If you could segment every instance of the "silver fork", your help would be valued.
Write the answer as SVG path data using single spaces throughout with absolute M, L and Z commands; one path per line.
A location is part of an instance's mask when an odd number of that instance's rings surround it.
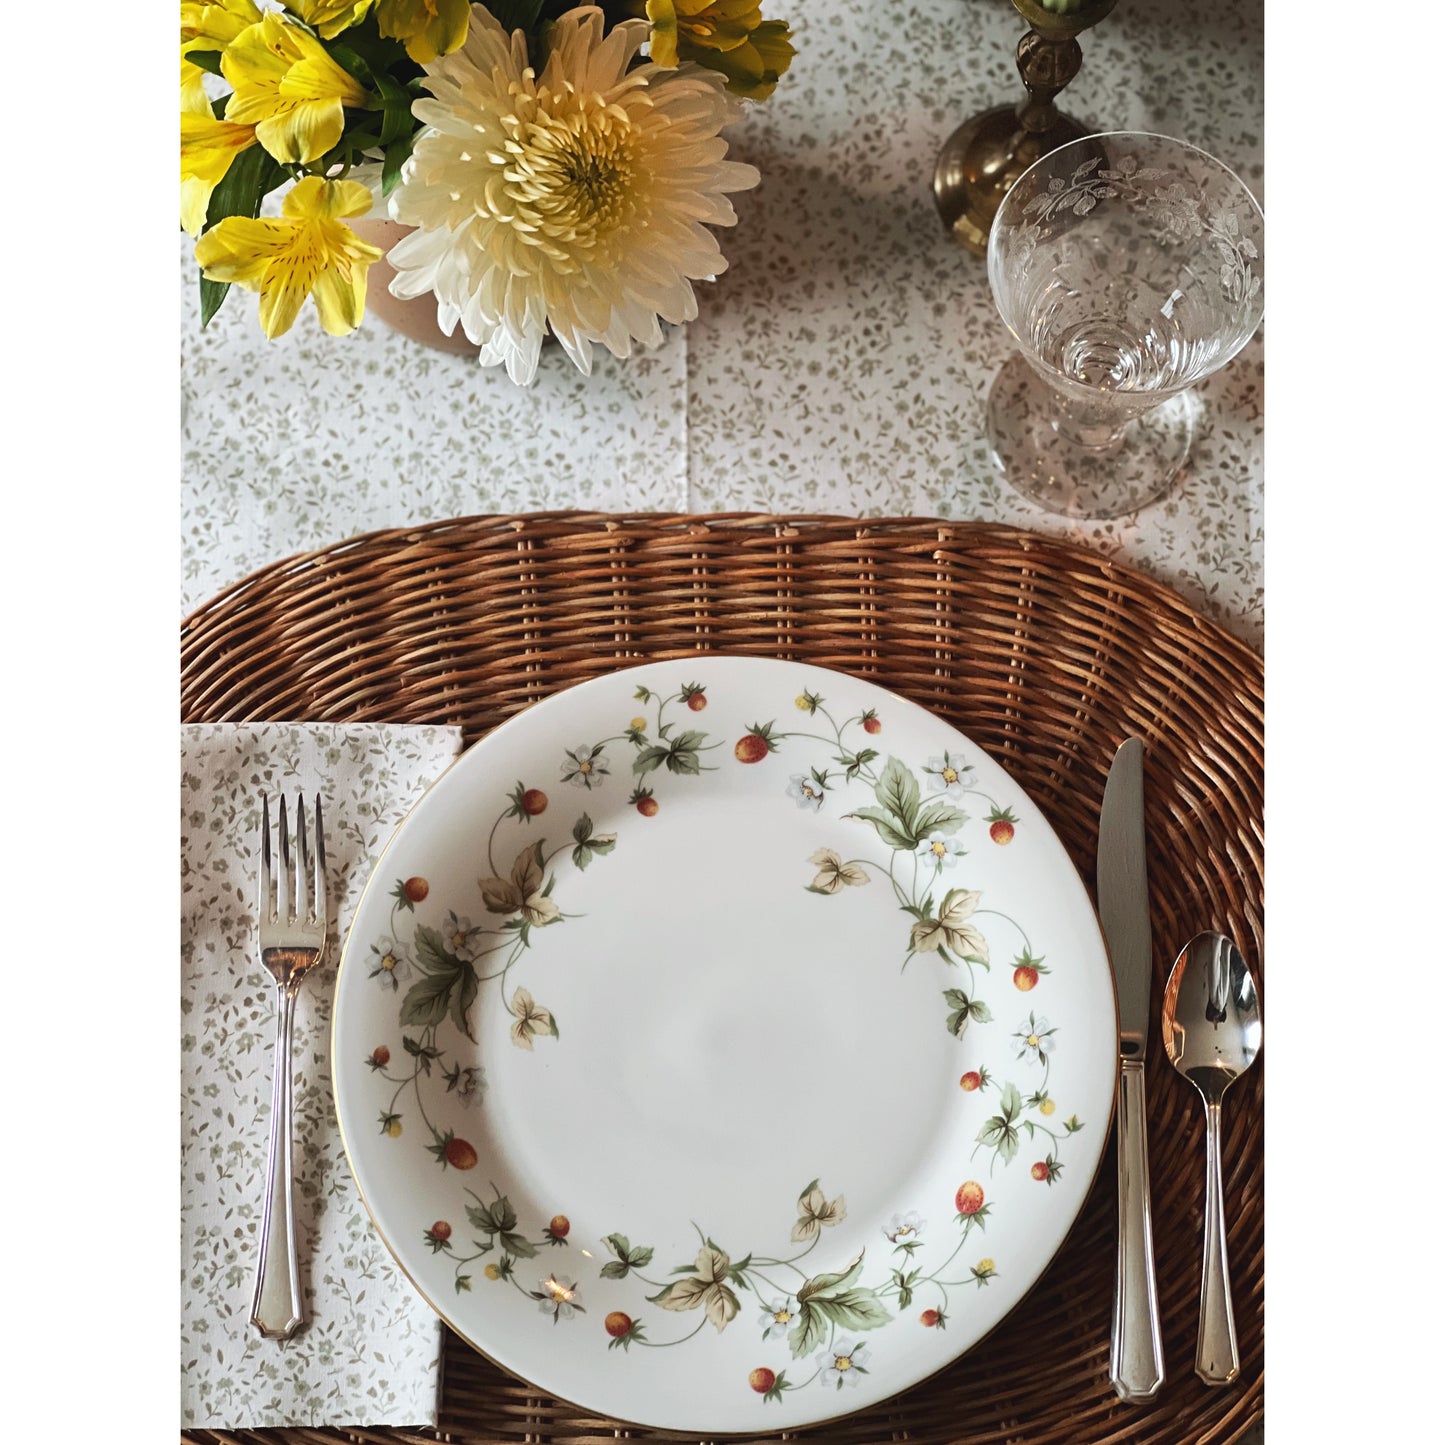
M 250 1320 L 265 1338 L 288 1339 L 304 1321 L 295 1238 L 292 1186 L 292 1040 L 295 1003 L 305 976 L 323 956 L 327 935 L 324 834 L 320 795 L 316 800 L 314 861 L 308 845 L 304 801 L 299 792 L 296 799 L 296 864 L 294 868 L 285 799 L 279 803 L 279 869 L 273 886 L 271 827 L 268 797 L 264 796 L 259 879 L 259 936 L 261 961 L 276 983 L 277 1011 L 270 1132 L 258 1270 Z

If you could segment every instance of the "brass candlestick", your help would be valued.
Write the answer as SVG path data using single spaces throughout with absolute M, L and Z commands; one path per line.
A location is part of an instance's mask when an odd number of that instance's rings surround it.
M 1018 43 L 1017 64 L 1028 97 L 1017 105 L 1004 105 L 982 112 L 960 126 L 943 145 L 937 158 L 933 186 L 936 205 L 945 226 L 966 249 L 979 257 L 985 253 L 991 223 L 1004 195 L 1027 167 L 1047 153 L 1091 133 L 1093 129 L 1056 110 L 1054 99 L 1078 73 L 1083 59 L 1077 36 L 1106 17 L 1118 0 L 1054 0 L 1055 8 L 1047 8 L 1038 0 L 1011 0 L 1031 28 Z M 1066 14 L 1061 7 L 1073 4 Z

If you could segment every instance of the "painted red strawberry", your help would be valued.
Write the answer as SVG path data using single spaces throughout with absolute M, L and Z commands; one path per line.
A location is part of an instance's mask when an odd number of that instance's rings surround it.
M 570 1222 L 567 1217 L 560 1214 L 552 1218 L 547 1228 L 547 1233 L 554 1239 L 565 1239 L 570 1231 Z
M 446 1163 L 459 1170 L 471 1170 L 478 1162 L 478 1156 L 474 1147 L 468 1142 L 460 1138 L 454 1137 L 447 1140 L 444 1150 Z
M 703 688 L 695 684 L 688 684 L 683 687 L 681 694 L 682 701 L 694 712 L 701 712 L 707 705 L 707 699 Z
M 955 1202 L 958 1213 L 966 1216 L 976 1214 L 984 1202 L 984 1189 L 977 1181 L 967 1181 L 959 1187 L 955 1197 Z
M 1041 976 L 1051 971 L 1044 966 L 1041 959 L 1033 956 L 1026 950 L 1015 959 L 1016 965 L 1013 975 L 1014 987 L 1023 992 L 1031 991 L 1038 983 Z
M 866 733 L 877 736 L 881 731 L 882 725 L 876 714 L 875 710 L 870 709 L 862 714 L 861 719 L 862 725 Z
M 633 1325 L 633 1321 L 626 1313 L 619 1311 L 614 1311 L 605 1316 L 604 1327 L 609 1336 L 615 1339 L 619 1339 L 628 1334 Z
M 374 1049 L 368 1061 L 376 1069 L 383 1068 L 389 1063 L 391 1055 L 388 1047 L 383 1044 Z
M 450 1239 L 452 1232 L 452 1227 L 448 1221 L 440 1220 L 434 1223 L 429 1231 L 433 1239 L 443 1243 Z
M 1049 1175 L 1049 1166 L 1043 1161 L 1039 1161 L 1032 1164 L 1030 1172 L 1032 1178 L 1037 1181 L 1044 1181 L 1048 1179 Z
M 982 1080 L 979 1071 L 969 1071 L 962 1075 L 959 1082 L 962 1089 L 967 1092 L 975 1091 L 980 1087 Z
M 994 806 L 988 815 L 989 835 L 996 844 L 1007 845 L 1012 841 L 1015 835 L 1015 826 L 1018 820 L 1010 809 L 1000 810 Z
M 659 805 L 649 788 L 636 788 L 629 798 L 629 802 L 635 805 L 639 814 L 645 817 L 654 817 L 658 813 Z
M 772 1390 L 776 1381 L 775 1372 L 766 1367 L 758 1367 L 750 1372 L 748 1379 L 750 1387 L 757 1393 L 765 1394 Z
M 932 1328 L 938 1325 L 940 1318 L 940 1311 L 931 1308 L 923 1310 L 919 1317 L 921 1324 L 928 1328 Z
M 741 763 L 750 764 L 759 762 L 776 748 L 772 738 L 771 723 L 766 725 L 753 725 L 737 743 L 734 750 L 735 758 Z
M 429 892 L 429 884 L 427 879 L 419 876 L 413 876 L 403 882 L 403 891 L 407 899 L 414 903 L 419 903 L 425 900 Z
M 520 799 L 520 803 L 524 811 L 530 816 L 540 815 L 548 805 L 548 796 L 539 789 L 532 788 L 524 790 Z

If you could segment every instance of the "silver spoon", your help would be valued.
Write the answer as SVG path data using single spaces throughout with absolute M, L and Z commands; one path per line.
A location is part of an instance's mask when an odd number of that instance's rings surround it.
M 1224 1385 L 1235 1381 L 1240 1368 L 1230 1289 L 1225 1235 L 1221 1162 L 1221 1104 L 1226 1089 L 1253 1064 L 1261 1045 L 1262 1031 L 1254 975 L 1232 940 L 1210 931 L 1194 937 L 1178 955 L 1165 990 L 1162 1015 L 1164 1047 L 1173 1066 L 1199 1090 L 1206 1108 L 1207 1178 L 1204 1217 L 1204 1250 L 1195 1372 L 1208 1385 Z

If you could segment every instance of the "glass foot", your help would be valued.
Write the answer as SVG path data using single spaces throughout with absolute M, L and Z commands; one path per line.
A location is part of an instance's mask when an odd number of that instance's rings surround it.
M 1102 451 L 1080 446 L 1053 429 L 1053 392 L 1021 356 L 1015 356 L 1001 369 L 990 390 L 987 403 L 987 430 L 992 458 L 1007 482 L 1019 493 L 1048 511 L 1077 518 L 1107 519 L 1134 512 L 1166 495 L 1186 462 L 1202 406 L 1193 390 L 1175 394 L 1128 424 L 1118 445 Z

